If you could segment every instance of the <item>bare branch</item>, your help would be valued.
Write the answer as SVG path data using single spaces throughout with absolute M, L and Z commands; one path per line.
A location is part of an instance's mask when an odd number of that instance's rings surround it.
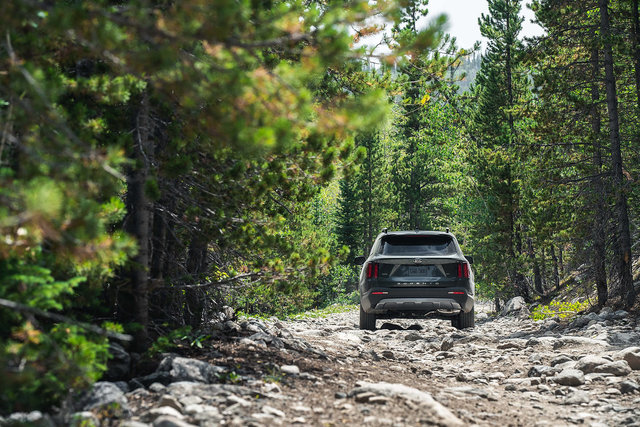
M 58 322 L 68 323 L 94 333 L 110 338 L 128 342 L 132 342 L 133 336 L 129 335 L 107 330 L 92 324 L 81 322 L 60 314 L 52 313 L 9 300 L 4 299 L 0 299 L 0 306 L 10 309 L 19 311 L 23 313 L 27 313 L 42 317 Z

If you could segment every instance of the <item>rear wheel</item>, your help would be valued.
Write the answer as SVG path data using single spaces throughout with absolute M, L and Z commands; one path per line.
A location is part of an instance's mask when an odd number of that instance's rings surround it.
M 361 330 L 369 330 L 374 331 L 376 328 L 376 315 L 367 313 L 363 309 L 361 304 L 360 307 L 360 321 L 359 325 Z
M 474 307 L 469 313 L 461 312 L 456 316 L 452 318 L 451 322 L 453 327 L 460 329 L 473 328 L 475 325 Z

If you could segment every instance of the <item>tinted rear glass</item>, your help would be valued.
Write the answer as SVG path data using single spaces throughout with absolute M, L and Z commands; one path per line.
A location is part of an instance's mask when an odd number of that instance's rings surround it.
M 387 236 L 382 241 L 381 254 L 387 255 L 408 256 L 421 256 L 444 255 L 451 255 L 456 254 L 456 249 L 452 238 L 446 235 L 440 236 L 423 236 L 409 235 L 407 236 Z

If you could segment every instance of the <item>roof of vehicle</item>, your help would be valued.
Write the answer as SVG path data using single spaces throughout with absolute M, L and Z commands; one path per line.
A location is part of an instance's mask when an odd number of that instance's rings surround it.
M 391 236 L 398 235 L 422 235 L 426 236 L 437 235 L 444 235 L 453 236 L 453 234 L 449 232 L 441 231 L 436 231 L 414 230 L 407 230 L 403 231 L 389 231 L 380 233 L 379 236 L 383 236 L 387 235 Z

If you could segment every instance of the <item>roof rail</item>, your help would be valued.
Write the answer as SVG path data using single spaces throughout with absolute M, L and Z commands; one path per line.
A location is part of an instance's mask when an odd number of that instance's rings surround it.
M 382 229 L 382 232 L 386 234 L 387 232 L 388 234 L 388 228 L 386 227 Z
M 446 232 L 449 233 L 450 233 L 450 228 L 448 227 L 446 227 Z

